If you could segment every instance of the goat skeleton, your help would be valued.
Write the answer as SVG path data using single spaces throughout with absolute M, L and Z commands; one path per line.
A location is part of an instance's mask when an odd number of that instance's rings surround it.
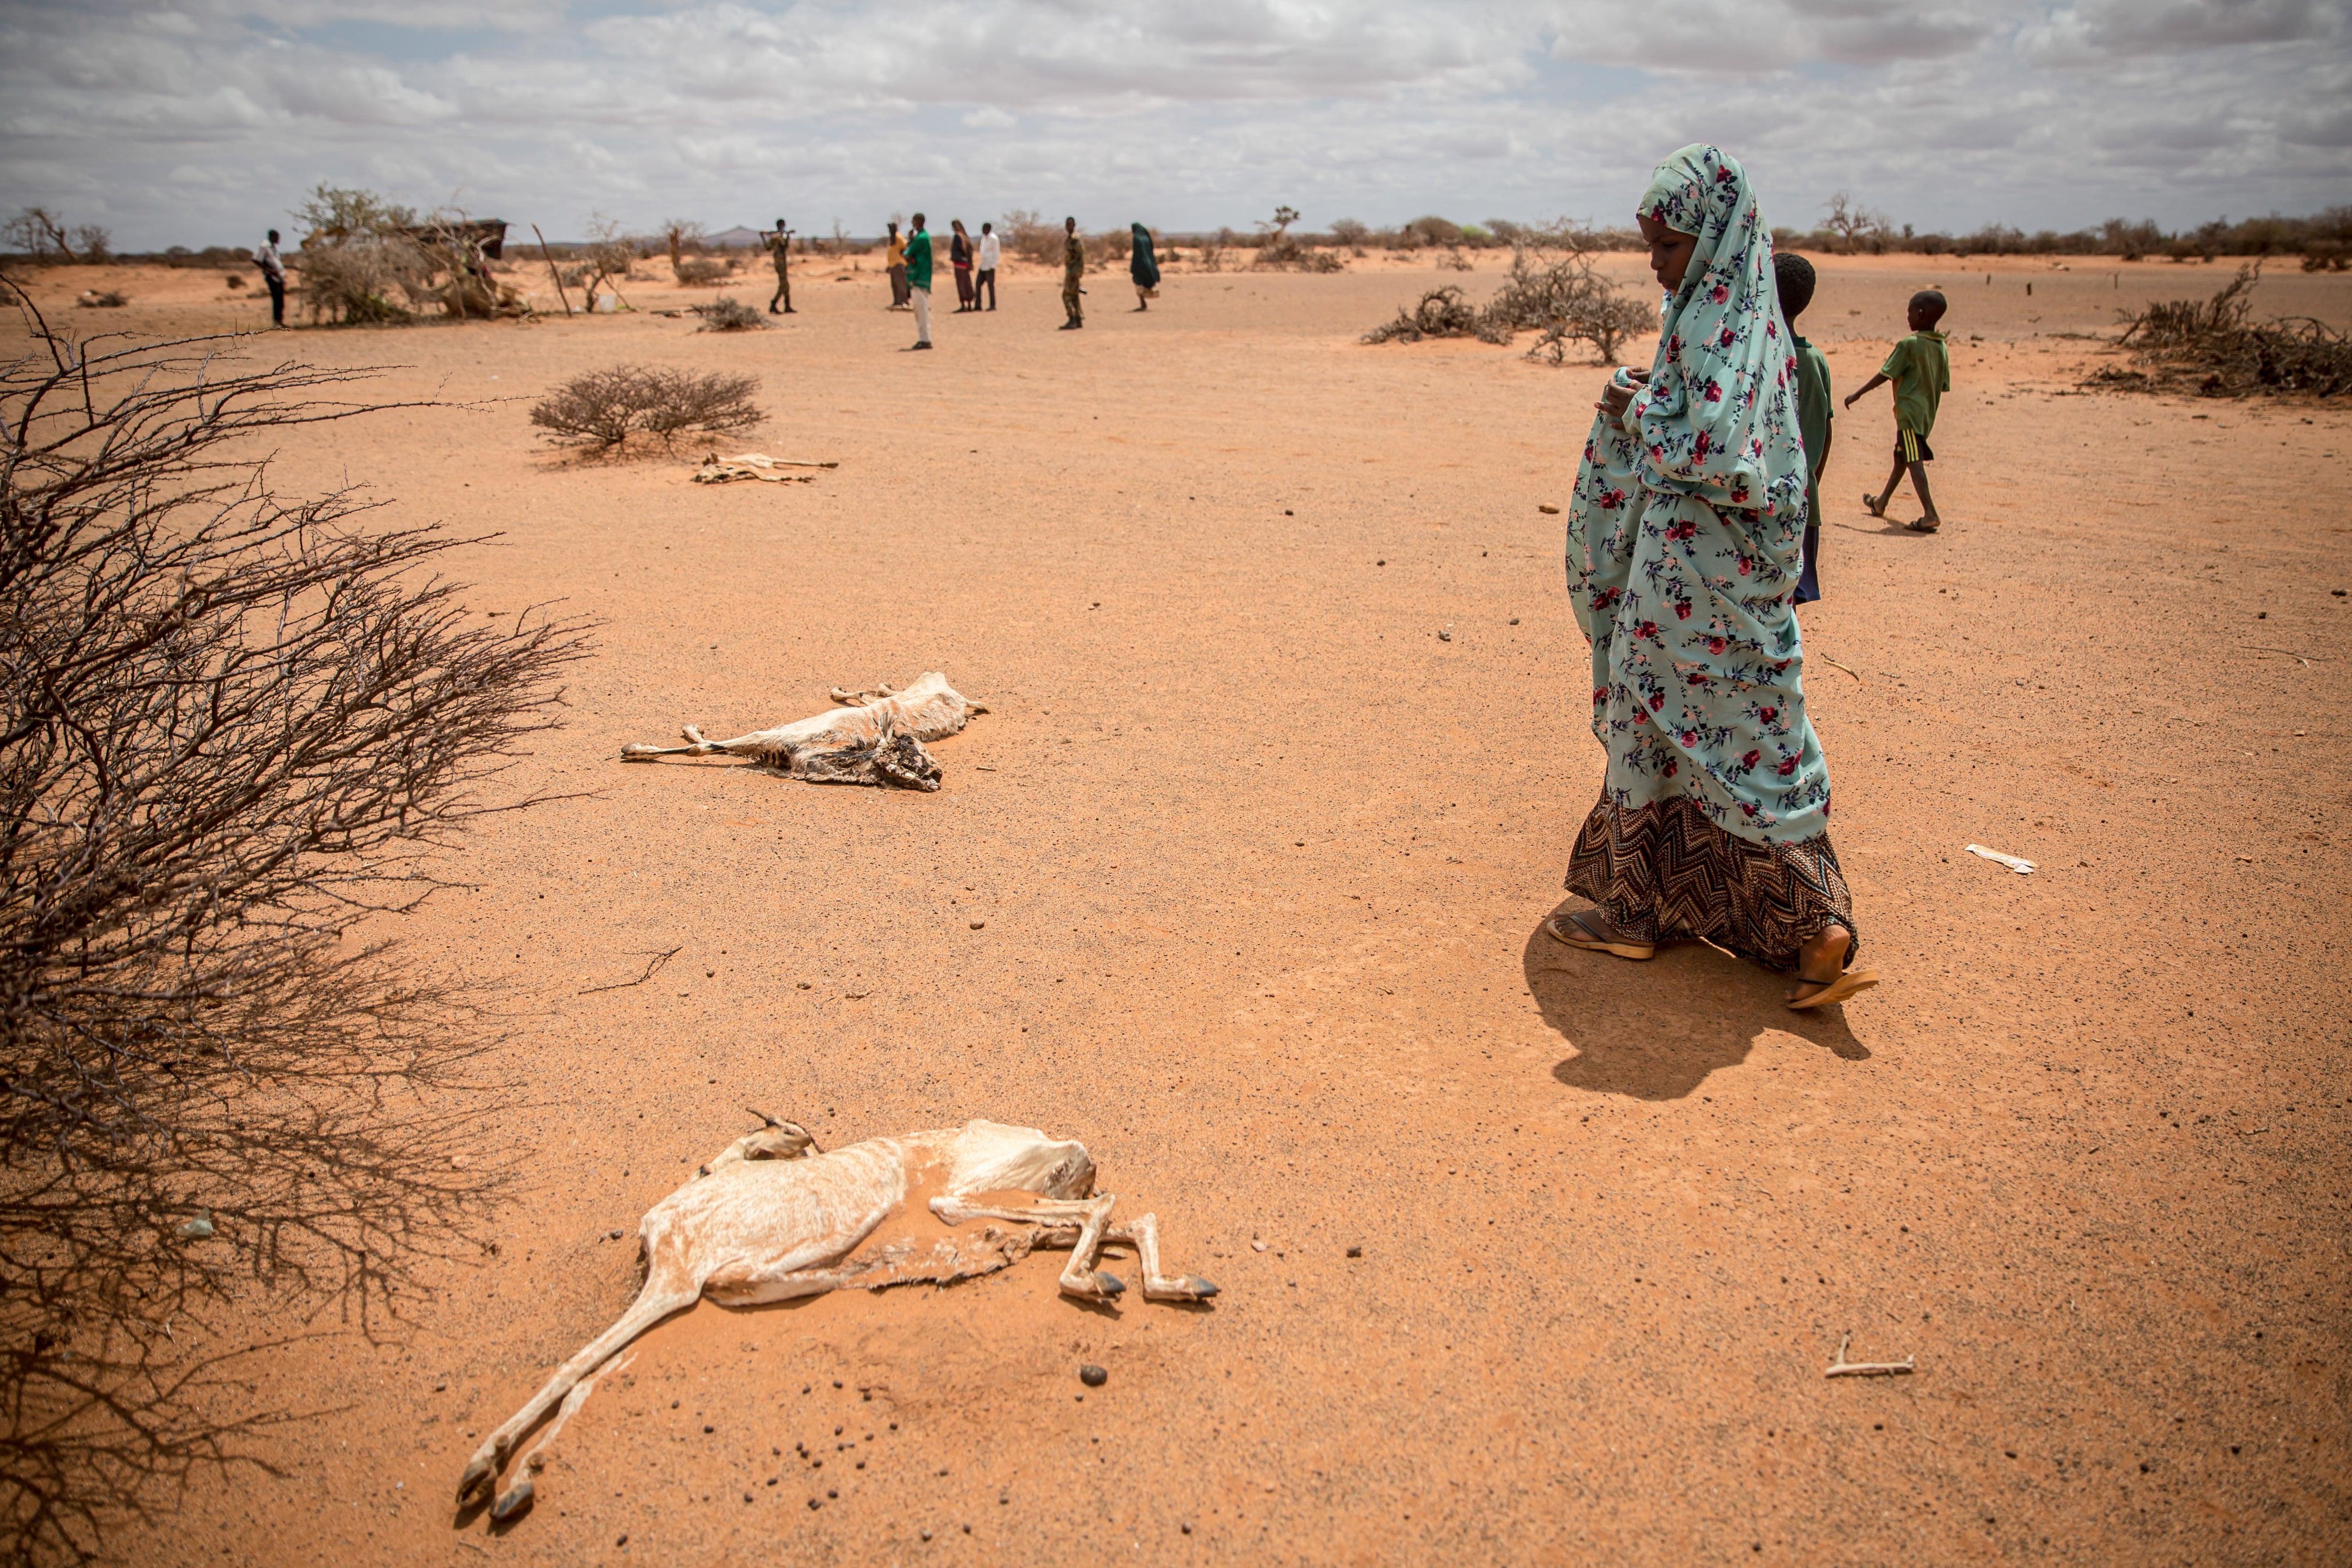
M 886 684 L 872 691 L 850 692 L 835 686 L 829 695 L 840 707 L 803 721 L 717 742 L 707 740 L 693 724 L 682 731 L 689 745 L 668 747 L 628 745 L 621 752 L 625 761 L 644 761 L 661 756 L 723 753 L 751 757 L 805 781 L 892 784 L 926 791 L 939 789 L 941 771 L 924 743 L 960 732 L 972 714 L 989 711 L 986 705 L 956 693 L 940 672 L 928 672 L 901 692 Z
M 1081 1142 L 1049 1139 L 1042 1131 L 974 1120 L 961 1127 L 874 1139 L 823 1153 L 804 1129 L 754 1110 L 765 1125 L 734 1142 L 644 1216 L 638 1230 L 647 1275 L 636 1300 L 614 1324 L 566 1362 L 526 1404 L 481 1444 L 460 1478 L 459 1507 L 486 1496 L 516 1442 L 553 1408 L 558 1417 L 491 1508 L 493 1520 L 506 1520 L 530 1500 L 548 1445 L 584 1402 L 604 1368 L 639 1334 L 707 1295 L 727 1306 L 769 1303 L 846 1288 L 872 1289 L 922 1280 L 940 1283 L 986 1274 L 1018 1261 L 1037 1246 L 1069 1246 L 1074 1252 L 1059 1280 L 1063 1293 L 1088 1300 L 1113 1300 L 1127 1286 L 1097 1267 L 1106 1242 L 1136 1251 L 1146 1300 L 1197 1302 L 1218 1293 L 1206 1279 L 1161 1273 L 1155 1215 L 1113 1225 L 1114 1194 L 1094 1194 L 1095 1166 Z M 906 1237 L 864 1246 L 879 1226 L 926 1190 L 929 1211 L 951 1227 L 975 1220 L 1011 1222 L 943 1235 L 924 1252 Z M 1034 1194 L 1020 1207 L 973 1201 L 983 1194 Z

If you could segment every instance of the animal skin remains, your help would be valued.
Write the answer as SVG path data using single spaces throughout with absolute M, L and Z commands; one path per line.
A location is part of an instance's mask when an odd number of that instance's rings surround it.
M 884 685 L 875 691 L 850 693 L 836 686 L 830 695 L 842 706 L 803 721 L 720 742 L 709 742 L 694 725 L 684 727 L 688 746 L 658 747 L 633 744 L 623 749 L 624 761 L 646 761 L 661 756 L 725 754 L 749 757 L 807 782 L 887 784 L 929 792 L 938 790 L 942 772 L 925 744 L 962 731 L 971 714 L 989 711 L 986 705 L 956 693 L 940 672 L 928 672 L 901 692 Z
M 1039 1130 L 974 1120 L 959 1128 L 874 1139 L 823 1153 L 804 1129 L 755 1110 L 766 1125 L 735 1141 L 645 1215 L 638 1227 L 646 1278 L 636 1300 L 616 1322 L 563 1364 L 523 1407 L 482 1442 L 459 1480 L 458 1504 L 465 1509 L 487 1495 L 516 1443 L 552 1409 L 559 1427 L 576 1412 L 601 1369 L 642 1332 L 707 1295 L 730 1307 L 767 1303 L 849 1288 L 870 1289 L 919 1281 L 943 1283 L 995 1271 L 1019 1260 L 1038 1246 L 1069 1246 L 1074 1252 L 1059 1280 L 1063 1293 L 1087 1300 L 1111 1300 L 1127 1289 L 1122 1280 L 1097 1268 L 1106 1242 L 1136 1252 L 1147 1300 L 1201 1301 L 1218 1293 L 1206 1279 L 1162 1274 L 1154 1215 L 1112 1225 L 1115 1194 L 1094 1193 L 1095 1165 L 1081 1142 L 1051 1139 Z M 926 1249 L 903 1237 L 866 1247 L 878 1226 L 926 1193 L 929 1211 L 950 1227 L 1000 1221 L 940 1236 Z M 493 1520 L 507 1520 L 531 1500 L 552 1428 L 491 1507 Z

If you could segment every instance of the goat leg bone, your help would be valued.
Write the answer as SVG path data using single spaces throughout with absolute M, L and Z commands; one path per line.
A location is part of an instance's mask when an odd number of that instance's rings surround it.
M 585 1377 L 649 1328 L 673 1313 L 693 1306 L 701 1294 L 699 1283 L 687 1279 L 662 1281 L 651 1277 L 640 1295 L 620 1319 L 562 1366 L 516 1414 L 484 1439 L 462 1474 L 457 1492 L 458 1507 L 466 1507 L 488 1488 L 518 1439 Z
M 1219 1294 L 1219 1287 L 1201 1277 L 1168 1275 L 1162 1270 L 1155 1214 L 1145 1214 L 1132 1221 L 1108 1226 L 1103 1230 L 1101 1241 L 1133 1247 L 1144 1276 L 1143 1293 L 1148 1300 L 1205 1300 Z M 932 1212 L 950 1225 L 974 1218 L 990 1218 L 1036 1224 L 1045 1234 L 1039 1238 L 1042 1246 L 1075 1245 L 1085 1220 L 1086 1203 L 1066 1205 L 1066 1201 L 1046 1199 L 1027 1209 L 966 1205 L 950 1196 L 932 1200 Z
M 1103 1242 L 1134 1248 L 1144 1276 L 1143 1293 L 1148 1300 L 1204 1300 L 1220 1294 L 1220 1288 L 1202 1277 L 1168 1275 L 1162 1270 L 1155 1214 L 1146 1214 L 1130 1222 L 1116 1223 L 1104 1229 Z M 934 1213 L 952 1224 L 970 1218 L 992 1218 L 1035 1223 L 1040 1228 L 1039 1247 L 1074 1246 L 1082 1225 L 1082 1215 L 1041 1215 L 1036 1209 L 976 1207 L 947 1198 L 933 1201 Z
M 935 1215 L 951 1226 L 974 1218 L 993 1218 L 1040 1225 L 1057 1231 L 1077 1228 L 1072 1257 L 1059 1279 L 1063 1293 L 1089 1300 L 1111 1300 L 1126 1290 L 1124 1281 L 1096 1268 L 1116 1194 L 1099 1194 L 1090 1199 L 1040 1199 L 1034 1207 L 1019 1209 L 969 1205 L 951 1196 L 934 1197 L 929 1205 Z
M 1916 1356 L 1907 1356 L 1903 1363 L 1848 1363 L 1846 1354 L 1851 1339 L 1851 1332 L 1842 1337 L 1834 1363 L 1825 1371 L 1825 1377 L 1909 1374 L 1916 1371 Z
M 565 1396 L 545 1431 L 522 1461 L 515 1482 L 498 1496 L 489 1511 L 493 1523 L 505 1521 L 531 1501 L 535 1492 L 535 1475 L 544 1468 L 548 1448 L 569 1420 L 578 1413 L 603 1375 L 625 1370 L 635 1358 L 633 1352 L 609 1363 L 576 1384 Z

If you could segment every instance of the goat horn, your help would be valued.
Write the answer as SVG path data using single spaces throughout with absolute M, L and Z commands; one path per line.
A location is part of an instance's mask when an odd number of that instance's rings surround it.
M 743 1108 L 747 1112 L 760 1118 L 766 1126 L 773 1128 L 782 1124 L 778 1119 L 755 1107 L 747 1106 Z

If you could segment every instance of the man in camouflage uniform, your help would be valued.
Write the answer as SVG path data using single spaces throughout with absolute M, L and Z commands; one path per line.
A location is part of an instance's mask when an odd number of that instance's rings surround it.
M 771 255 L 778 280 L 778 286 L 769 306 L 769 313 L 796 313 L 791 302 L 789 273 L 789 246 L 792 234 L 783 218 L 779 217 L 774 232 L 763 237 L 764 243 Z M 782 310 L 777 309 L 781 300 Z
M 1081 279 L 1085 269 L 1085 248 L 1076 230 L 1075 216 L 1066 218 L 1065 274 L 1062 297 L 1067 317 L 1063 331 L 1083 328 Z

